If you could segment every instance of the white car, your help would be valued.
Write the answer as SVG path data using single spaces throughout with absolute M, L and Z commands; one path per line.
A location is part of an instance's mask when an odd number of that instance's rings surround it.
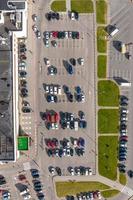
M 80 168 L 77 168 L 76 173 L 79 177 L 81 173 L 80 172 Z
M 49 88 L 50 94 L 54 94 L 53 88 L 53 84 L 52 86 L 51 84 Z
M 121 117 L 121 121 L 127 121 L 129 119 L 126 117 Z
M 18 64 L 19 67 L 24 66 L 26 66 L 26 63 L 23 61 Z
M 35 14 L 31 17 L 33 17 L 33 21 L 36 22 L 37 20 L 37 15 Z
M 75 13 L 73 12 L 71 12 L 71 20 L 75 20 Z
M 83 93 L 81 97 L 83 103 L 84 101 L 85 103 L 85 95 Z
M 84 64 L 84 58 L 79 58 L 79 64 L 83 66 Z
M 70 173 L 72 176 L 75 175 L 74 170 L 74 168 L 71 168 L 70 171 Z
M 76 147 L 77 147 L 77 143 L 78 141 L 79 140 L 75 139 L 73 141 L 73 146 Z
M 121 111 L 121 113 L 128 113 L 128 110 L 126 108 L 122 108 Z
M 56 171 L 54 167 L 51 167 L 50 170 L 51 174 L 54 175 L 55 175 Z
M 37 25 L 33 25 L 33 27 L 32 28 L 35 33 L 37 32 Z
M 45 37 L 47 40 L 51 37 L 49 37 L 50 35 L 48 31 L 46 31 L 45 33 Z
M 19 70 L 24 71 L 26 70 L 26 66 L 23 66 L 19 67 Z
M 67 128 L 70 128 L 70 121 L 67 121 Z
M 63 151 L 63 156 L 66 156 L 66 148 L 64 148 Z
M 45 41 L 45 45 L 48 49 L 49 45 L 49 40 L 46 39 Z
M 72 32 L 70 30 L 68 33 L 69 38 L 72 38 Z
M 31 195 L 27 193 L 28 194 L 23 195 L 24 200 L 26 200 L 31 199 Z
M 36 34 L 38 39 L 41 39 L 41 34 L 39 30 L 37 30 Z
M 50 60 L 46 58 L 45 61 L 46 65 L 49 66 L 50 66 Z
M 61 95 L 62 91 L 61 93 L 61 86 L 58 86 L 58 95 Z
M 65 31 L 65 38 L 68 38 L 68 33 L 69 32 Z
M 127 147 L 127 144 L 126 143 L 122 143 L 121 142 L 120 147 Z
M 58 124 L 54 123 L 51 123 L 51 129 L 58 129 Z
M 47 93 L 51 92 L 49 90 L 49 85 L 46 85 L 45 88 L 45 92 Z
M 56 86 L 54 86 L 54 94 L 58 94 L 58 87 Z

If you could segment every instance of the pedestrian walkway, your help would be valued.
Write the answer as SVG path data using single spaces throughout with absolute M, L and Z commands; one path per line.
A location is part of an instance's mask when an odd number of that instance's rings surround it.
M 66 0 L 66 12 L 71 11 L 71 0 Z

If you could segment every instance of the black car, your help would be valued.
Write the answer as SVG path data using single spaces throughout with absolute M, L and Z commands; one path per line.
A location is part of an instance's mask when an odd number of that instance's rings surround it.
M 73 102 L 73 95 L 70 93 L 69 94 L 68 92 L 67 97 L 70 102 Z
M 75 12 L 75 19 L 78 20 L 79 19 L 79 15 L 78 12 Z
M 34 183 L 34 187 L 39 186 L 41 186 L 42 185 L 40 181 L 35 181 Z
M 56 75 L 57 73 L 57 68 L 53 66 L 49 66 L 51 67 L 48 67 L 48 74 L 51 75 Z
M 60 18 L 60 17 L 59 13 L 55 13 L 55 17 L 58 21 Z
M 56 171 L 59 176 L 61 176 L 62 175 L 61 170 L 59 167 L 56 167 Z
M 133 178 L 133 170 L 129 170 L 128 172 L 128 176 L 131 178 Z
M 52 13 L 47 13 L 46 16 L 47 20 L 50 21 L 52 17 L 51 14 Z
M 51 18 L 54 19 L 56 18 L 56 13 L 52 12 L 51 14 Z
M 19 73 L 21 77 L 25 77 L 27 74 L 27 72 L 25 71 L 20 71 Z
M 74 58 L 70 58 L 70 62 L 74 67 L 76 64 L 76 59 Z
M 85 117 L 85 113 L 83 111 L 79 111 L 78 114 L 80 118 L 80 119 L 84 119 Z
M 122 106 L 127 106 L 128 104 L 128 103 L 123 101 L 119 104 Z
M 28 50 L 26 48 L 20 48 L 20 53 L 24 53 Z
M 53 156 L 53 152 L 52 149 L 47 149 L 47 154 L 49 157 Z
M 0 181 L 0 185 L 6 184 L 6 180 L 5 179 L 1 179 Z
M 27 107 L 23 107 L 22 110 L 22 112 L 26 113 L 30 113 L 31 111 L 31 109 Z
M 30 106 L 30 103 L 28 101 L 24 101 L 22 102 L 24 106 Z
M 37 196 L 39 200 L 44 200 L 44 194 L 42 193 L 38 193 Z
M 69 87 L 65 85 L 63 85 L 64 94 L 65 93 L 69 93 Z

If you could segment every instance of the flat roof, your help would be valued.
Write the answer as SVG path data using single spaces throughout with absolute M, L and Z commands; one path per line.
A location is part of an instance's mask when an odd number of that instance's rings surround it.
M 12 61 L 12 39 L 4 30 L 4 26 L 1 26 L 0 29 L 0 159 L 1 161 L 8 160 L 14 160 L 14 139 L 13 120 L 13 91 L 12 84 L 13 86 L 12 77 L 13 72 Z
M 7 11 L 9 11 L 17 9 L 25 9 L 25 0 L 0 0 L 0 10 Z M 16 7 L 15 9 L 13 8 Z

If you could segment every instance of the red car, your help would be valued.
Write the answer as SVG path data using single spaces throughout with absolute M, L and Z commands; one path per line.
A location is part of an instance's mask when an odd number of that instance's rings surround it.
M 25 60 L 28 58 L 24 55 L 20 55 L 20 59 Z
M 52 33 L 52 36 L 55 38 L 59 37 L 58 36 L 58 31 L 56 31 Z
M 26 180 L 26 179 L 25 175 L 22 174 L 18 176 L 18 179 L 22 181 L 25 180 Z
M 49 139 L 47 142 L 47 146 L 53 148 L 55 147 L 54 143 Z

